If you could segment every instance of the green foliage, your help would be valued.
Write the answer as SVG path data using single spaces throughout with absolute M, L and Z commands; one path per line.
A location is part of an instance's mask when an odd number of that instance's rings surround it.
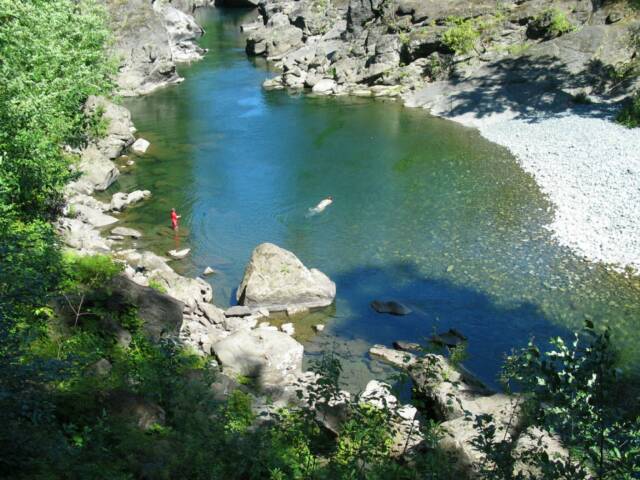
M 629 128 L 636 128 L 640 126 L 640 93 L 636 93 L 623 107 L 617 115 L 616 120 L 620 123 Z
M 90 116 L 86 118 L 86 124 L 85 128 L 87 132 L 88 137 L 92 139 L 99 139 L 105 137 L 108 131 L 109 123 L 109 119 L 104 116 L 105 110 L 103 106 L 98 106 L 91 114 Z
M 473 19 L 463 19 L 459 17 L 449 17 L 447 23 L 449 27 L 444 33 L 442 38 L 443 43 L 450 49 L 458 55 L 464 55 L 474 48 L 476 42 L 480 36 L 480 32 L 477 27 Z
M 123 270 L 122 264 L 115 262 L 109 255 L 80 255 L 69 253 L 64 257 L 69 288 L 79 288 L 87 290 L 92 290 L 103 287 L 112 279 Z
M 545 30 L 545 38 L 554 38 L 575 30 L 576 28 L 568 19 L 565 12 L 554 6 L 543 11 L 533 19 L 533 24 L 538 26 L 538 28 Z
M 640 470 L 640 419 L 626 418 L 616 394 L 620 387 L 620 373 L 616 366 L 616 358 L 608 330 L 598 331 L 588 321 L 582 334 L 576 334 L 570 344 L 559 338 L 551 339 L 551 350 L 543 352 L 532 342 L 526 348 L 508 358 L 504 370 L 504 377 L 508 385 L 520 387 L 523 397 L 523 411 L 527 412 L 529 423 L 559 436 L 571 454 L 567 458 L 551 459 L 541 446 L 534 446 L 520 455 L 542 472 L 534 478 L 555 479 L 575 479 L 595 477 L 601 479 L 632 479 Z M 500 438 L 491 417 L 481 416 L 474 419 L 481 432 L 475 439 L 475 446 L 487 456 L 483 474 L 497 479 L 530 478 L 524 474 L 518 475 L 513 474 L 513 464 L 517 459 L 511 455 L 512 441 L 505 433 Z
M 167 294 L 167 290 L 163 284 L 159 281 L 154 279 L 150 279 L 149 282 L 148 286 L 161 293 Z
M 62 188 L 70 178 L 69 161 L 62 153 L 61 145 L 79 143 L 84 137 L 84 119 L 81 106 L 89 95 L 108 92 L 111 87 L 110 75 L 115 70 L 104 54 L 104 46 L 108 38 L 103 12 L 92 1 L 54 0 L 0 0 L 0 10 L 3 16 L 0 26 L 0 142 L 0 203 L 13 209 L 28 219 L 51 215 L 59 208 Z

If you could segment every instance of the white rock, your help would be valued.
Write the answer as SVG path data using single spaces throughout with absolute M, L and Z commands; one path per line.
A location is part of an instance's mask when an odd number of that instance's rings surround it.
M 334 92 L 337 84 L 334 80 L 328 79 L 325 78 L 316 83 L 313 87 L 311 92 L 318 94 L 324 94 L 328 95 Z
M 148 149 L 150 145 L 150 142 L 142 138 L 140 138 L 135 141 L 131 147 L 131 149 L 135 152 L 139 154 L 145 154 Z
M 207 266 L 204 270 L 202 274 L 206 276 L 211 275 L 215 273 L 214 269 L 210 268 L 212 267 Z
M 142 233 L 134 229 L 126 227 L 116 227 L 111 230 L 111 234 L 118 236 L 126 237 L 139 238 L 142 236 Z
M 190 248 L 185 248 L 187 249 L 177 250 L 171 250 L 167 252 L 170 257 L 174 259 L 182 259 L 186 257 L 190 252 Z
M 288 335 L 293 336 L 295 332 L 295 329 L 293 324 L 291 323 L 284 323 L 286 324 L 282 324 L 280 328 L 282 332 L 286 333 Z
M 318 325 L 314 325 L 314 327 L 313 327 L 316 332 L 321 332 L 325 329 L 325 325 L 321 324 L 316 324 Z

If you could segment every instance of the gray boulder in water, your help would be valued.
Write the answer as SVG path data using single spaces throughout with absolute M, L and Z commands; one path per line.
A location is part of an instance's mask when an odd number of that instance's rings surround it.
M 396 301 L 385 301 L 375 300 L 370 303 L 372 308 L 379 313 L 389 314 L 398 316 L 410 314 L 413 311 L 403 304 Z
M 448 331 L 432 336 L 430 340 L 431 342 L 439 345 L 446 346 L 451 348 L 456 347 L 467 341 L 466 337 L 456 329 L 449 329 Z
M 271 243 L 263 243 L 254 250 L 247 266 L 241 283 L 237 290 L 236 297 L 239 304 L 251 307 L 265 308 L 271 311 L 285 311 L 289 308 L 294 307 L 314 308 L 328 306 L 333 302 L 336 294 L 336 286 L 325 274 L 316 269 L 308 269 L 294 254 Z

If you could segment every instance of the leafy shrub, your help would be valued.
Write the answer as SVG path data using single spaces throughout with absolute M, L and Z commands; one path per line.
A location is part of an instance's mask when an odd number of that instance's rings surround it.
M 523 408 L 530 423 L 559 436 L 571 455 L 564 459 L 553 459 L 535 445 L 523 455 L 544 474 L 534 478 L 553 479 L 581 479 L 594 478 L 605 479 L 632 479 L 640 470 L 640 419 L 628 418 L 621 409 L 618 394 L 622 383 L 608 329 L 598 332 L 591 322 L 586 322 L 585 329 L 569 343 L 560 338 L 551 339 L 551 350 L 544 352 L 531 342 L 526 348 L 508 358 L 504 368 L 506 382 L 521 389 L 524 401 Z M 505 434 L 502 440 L 498 439 L 496 428 L 489 416 L 479 416 L 475 422 L 481 433 L 475 439 L 475 446 L 489 458 L 484 467 L 487 478 L 501 479 L 526 478 L 513 476 L 513 463 L 516 459 L 511 456 L 512 441 Z
M 149 282 L 148 286 L 153 289 L 161 293 L 167 294 L 167 290 L 163 284 L 159 281 L 154 279 L 150 279 Z
M 620 123 L 629 128 L 636 128 L 640 126 L 640 93 L 636 93 L 627 103 L 621 110 L 617 115 L 616 120 Z
M 457 17 L 450 17 L 446 23 L 450 26 L 444 33 L 442 39 L 443 43 L 450 49 L 458 55 L 462 55 L 467 53 L 474 48 L 475 43 L 480 36 L 480 33 L 472 19 L 464 19 Z
M 565 12 L 555 7 L 551 7 L 543 11 L 532 20 L 527 29 L 527 35 L 532 38 L 538 38 L 551 39 L 572 31 L 576 28 L 568 19 Z
M 105 21 L 105 12 L 92 1 L 58 0 L 47 1 L 1 0 L 2 18 L 0 25 L 0 142 L 0 151 L 3 166 L 0 170 L 0 203 L 11 205 L 27 218 L 35 219 L 40 215 L 49 215 L 60 200 L 63 187 L 70 178 L 68 161 L 62 153 L 61 144 L 76 144 L 85 138 L 85 121 L 82 108 L 87 96 L 108 93 L 112 87 L 111 77 L 115 65 L 107 59 L 104 48 L 109 36 Z

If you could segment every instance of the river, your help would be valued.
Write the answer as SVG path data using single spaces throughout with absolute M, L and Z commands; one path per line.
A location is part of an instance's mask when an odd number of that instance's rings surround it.
M 233 303 L 234 292 L 253 247 L 267 240 L 294 252 L 307 266 L 319 268 L 338 284 L 335 306 L 296 321 L 296 328 L 309 358 L 332 349 L 345 360 L 344 380 L 354 389 L 389 370 L 366 356 L 370 344 L 406 340 L 422 342 L 433 333 L 455 327 L 469 337 L 467 367 L 493 386 L 505 354 L 534 337 L 542 342 L 553 335 L 567 335 L 587 318 L 612 326 L 623 349 L 623 364 L 634 364 L 640 357 L 633 344 L 639 340 L 640 288 L 638 281 L 587 262 L 557 244 L 547 227 L 554 211 L 533 180 L 504 149 L 482 139 L 477 132 L 388 100 L 314 97 L 308 94 L 261 90 L 262 81 L 272 75 L 266 62 L 247 58 L 239 26 L 257 14 L 249 12 L 213 9 L 198 12 L 198 19 L 207 32 L 200 43 L 210 50 L 204 60 L 179 69 L 185 83 L 125 102 L 141 135 L 153 145 L 132 167 L 123 167 L 120 179 L 111 190 L 150 189 L 152 199 L 124 214 L 124 223 L 146 233 L 138 245 L 163 253 L 174 247 L 191 247 L 191 257 L 173 265 L 181 273 L 196 276 L 208 265 L 218 272 L 207 280 L 213 284 L 215 304 L 224 307 Z M 403 318 L 377 314 L 368 304 L 375 299 L 398 299 L 414 311 Z M 323 214 L 309 217 L 306 210 L 330 194 L 335 202 Z M 182 215 L 180 234 L 175 237 L 168 224 L 171 206 Z M 310 325 L 325 322 L 326 330 L 317 336 Z

